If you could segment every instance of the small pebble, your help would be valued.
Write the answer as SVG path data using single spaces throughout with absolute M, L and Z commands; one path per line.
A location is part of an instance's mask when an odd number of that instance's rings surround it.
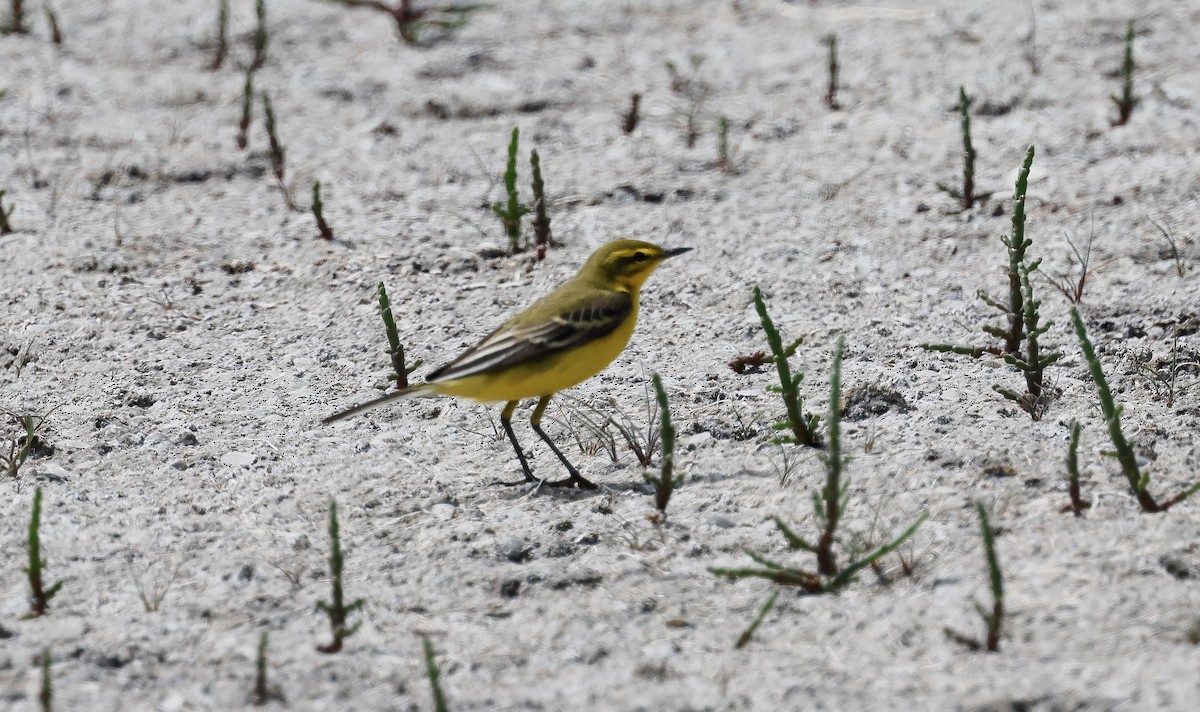
M 223 464 L 235 467 L 248 467 L 254 463 L 256 456 L 251 453 L 236 451 L 230 451 L 221 456 L 220 460 Z
M 736 523 L 724 516 L 719 514 L 715 514 L 710 516 L 706 519 L 706 523 L 719 528 L 726 529 L 734 527 Z

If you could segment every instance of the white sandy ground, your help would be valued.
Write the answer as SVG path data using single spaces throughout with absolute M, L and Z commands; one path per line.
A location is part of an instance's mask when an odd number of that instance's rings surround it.
M 1138 368 L 1163 366 L 1177 329 L 1179 354 L 1197 361 L 1200 315 L 1200 76 L 1195 69 L 1200 10 L 1196 2 L 508 2 L 475 16 L 452 40 L 417 50 L 400 44 L 387 17 L 304 0 L 270 1 L 270 59 L 255 81 L 273 97 L 297 202 L 321 179 L 328 217 L 343 243 L 318 242 L 310 215 L 288 211 L 268 173 L 260 114 L 246 154 L 234 147 L 253 3 L 234 1 L 234 46 L 226 69 L 208 73 L 217 2 L 55 0 L 67 45 L 51 47 L 36 5 L 33 36 L 0 39 L 0 180 L 17 234 L 0 237 L 0 406 L 48 415 L 44 440 L 54 447 L 0 484 L 0 709 L 37 710 L 38 655 L 51 651 L 57 710 L 230 710 L 246 704 L 259 632 L 270 631 L 269 675 L 295 710 L 431 710 L 418 636 L 431 636 L 452 710 L 1191 710 L 1200 707 L 1200 650 L 1187 636 L 1200 619 L 1200 500 L 1159 516 L 1142 514 L 1108 458 L 1098 405 L 1060 294 L 1038 281 L 1044 317 L 1056 322 L 1042 343 L 1066 353 L 1049 375 L 1063 392 L 1042 422 L 1033 422 L 990 389 L 1022 384 L 1013 368 L 920 351 L 921 341 L 979 342 L 990 311 L 973 294 L 1001 290 L 1011 182 L 1028 143 L 1038 147 L 1029 192 L 1029 234 L 1049 276 L 1070 270 L 1068 236 L 1095 246 L 1082 310 L 1125 414 L 1124 423 L 1163 498 L 1200 477 L 1200 386 L 1179 393 L 1170 407 Z M 509 444 L 494 438 L 495 409 L 449 400 L 410 401 L 331 428 L 318 419 L 370 394 L 388 369 L 373 287 L 386 280 L 410 357 L 441 363 L 572 272 L 593 249 L 618 234 L 697 248 L 650 278 L 634 342 L 611 369 L 556 401 L 549 430 L 603 493 L 525 492 L 486 484 L 520 475 Z M 768 518 L 777 514 L 811 532 L 809 493 L 821 484 L 821 462 L 794 447 L 788 483 L 770 425 L 783 414 L 771 372 L 737 376 L 725 362 L 765 346 L 750 297 L 758 283 L 786 336 L 807 336 L 795 359 L 811 411 L 825 413 L 832 342 L 846 336 L 845 387 L 873 384 L 897 390 L 913 408 L 846 423 L 851 503 L 845 541 L 881 541 L 927 511 L 930 517 L 903 551 L 920 566 L 886 586 L 870 573 L 839 596 L 800 597 L 787 590 L 748 648 L 732 645 L 773 587 L 713 577 L 706 567 L 748 564 L 746 546 L 804 567 L 813 559 L 788 552 Z M 676 461 L 685 478 L 662 531 L 644 519 L 653 502 L 631 455 L 582 454 L 565 426 L 570 398 L 643 421 L 649 372 L 663 373 L 680 436 Z M 504 145 L 512 125 L 542 154 L 555 233 L 565 244 L 544 262 L 480 256 L 503 237 L 486 204 L 499 198 Z M 944 626 L 981 633 L 971 602 L 989 598 L 973 502 L 992 508 L 1010 611 L 1000 654 L 972 654 L 943 637 Z M 360 628 L 337 656 L 315 651 L 330 633 L 314 602 L 329 596 L 326 506 L 339 501 L 348 597 L 365 599 Z M 955 96 L 961 83 L 975 99 L 979 186 L 998 197 L 966 215 L 934 187 L 961 171 Z M 46 618 L 27 621 L 24 540 L 34 486 L 45 491 L 42 535 L 50 579 L 65 581 Z M 1130 126 L 1110 128 L 1125 21 L 1137 17 L 1137 107 Z M 667 60 L 685 69 L 702 56 L 701 140 L 688 150 L 680 129 L 687 102 L 670 91 Z M 1083 422 L 1084 519 L 1061 514 L 1069 421 Z M 824 34 L 839 36 L 844 111 L 824 108 Z M 713 170 L 718 116 L 728 115 L 738 173 Z M 546 477 L 562 471 L 523 421 L 517 431 Z M 631 137 L 618 130 L 631 91 L 643 92 L 644 120 Z M 1151 218 L 1175 235 L 1187 270 L 1181 279 Z M 1040 75 L 1022 57 L 1033 9 Z M 162 601 L 148 613 L 138 591 Z

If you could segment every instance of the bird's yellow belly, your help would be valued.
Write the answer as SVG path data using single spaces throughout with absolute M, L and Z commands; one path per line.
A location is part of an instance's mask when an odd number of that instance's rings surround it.
M 500 372 L 475 375 L 435 384 L 435 393 L 468 398 L 482 402 L 512 401 L 527 398 L 548 396 L 577 384 L 601 372 L 624 350 L 633 332 L 636 320 L 636 311 L 611 333 L 577 347 L 552 356 L 535 359 L 535 363 L 515 366 Z

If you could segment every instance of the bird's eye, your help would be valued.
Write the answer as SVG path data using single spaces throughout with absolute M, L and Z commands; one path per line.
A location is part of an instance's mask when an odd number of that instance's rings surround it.
M 645 261 L 648 257 L 647 253 L 640 251 L 633 253 L 633 260 L 636 262 L 640 262 Z

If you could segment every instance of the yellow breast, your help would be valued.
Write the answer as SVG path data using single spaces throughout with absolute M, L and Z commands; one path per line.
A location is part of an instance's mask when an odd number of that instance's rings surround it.
M 535 359 L 530 363 L 517 365 L 500 372 L 475 375 L 433 385 L 436 393 L 467 398 L 482 402 L 512 401 L 527 398 L 548 396 L 577 384 L 599 373 L 611 363 L 627 346 L 635 327 L 638 310 L 638 296 L 635 292 L 632 312 L 614 331 L 602 337 L 553 355 Z

